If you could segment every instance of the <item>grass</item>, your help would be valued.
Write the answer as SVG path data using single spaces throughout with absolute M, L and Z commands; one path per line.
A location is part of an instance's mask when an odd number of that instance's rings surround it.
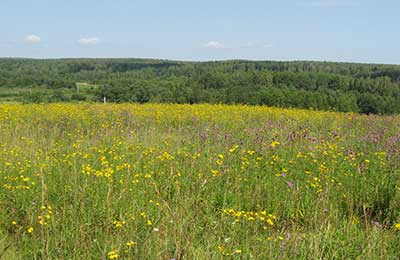
M 77 87 L 78 89 L 79 87 L 79 93 L 87 98 L 87 100 L 95 100 L 95 93 L 99 86 L 94 84 L 84 83 L 76 83 Z
M 44 86 L 20 88 L 18 87 L 8 87 L 0 86 L 0 103 L 5 103 L 26 102 L 31 103 L 34 101 L 24 99 L 25 96 L 30 94 L 36 95 L 42 99 L 41 102 L 47 103 L 51 102 L 55 102 L 53 96 L 55 92 L 60 92 L 68 98 L 71 98 L 72 95 L 78 93 L 88 101 L 92 101 L 96 99 L 96 91 L 98 87 L 97 85 L 86 83 L 76 83 L 77 88 L 56 88 L 52 89 Z
M 21 256 L 22 255 L 19 255 L 14 241 L 7 236 L 2 233 L 0 233 L 0 259 L 22 259 Z
M 399 259 L 400 253 L 400 199 L 400 116 L 374 116 L 248 106 L 205 105 L 67 104 L 35 105 L 2 104 L 0 108 L 0 193 L 0 251 L 12 242 L 12 247 L 5 251 L 4 259 L 359 259 Z
M 27 93 L 31 91 L 29 88 L 12 88 L 0 87 L 0 102 L 2 103 L 9 102 L 13 102 L 17 101 L 20 96 L 24 93 Z

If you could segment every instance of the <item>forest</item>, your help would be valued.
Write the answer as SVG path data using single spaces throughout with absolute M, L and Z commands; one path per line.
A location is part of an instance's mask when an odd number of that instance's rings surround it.
M 264 105 L 279 107 L 348 112 L 355 112 L 365 114 L 393 114 L 400 113 L 400 65 L 368 64 L 330 62 L 296 61 L 290 62 L 234 60 L 226 61 L 192 62 L 146 59 L 51 59 L 41 60 L 33 59 L 1 58 L 0 63 L 0 101 L 16 101 L 27 103 L 76 102 L 86 101 L 91 102 L 103 102 L 105 97 L 107 102 L 124 103 L 132 102 L 139 103 L 210 103 Z

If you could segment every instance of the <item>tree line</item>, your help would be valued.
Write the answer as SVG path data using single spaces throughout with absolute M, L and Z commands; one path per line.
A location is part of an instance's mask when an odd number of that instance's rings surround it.
M 349 112 L 384 114 L 400 113 L 400 66 L 396 65 L 296 61 L 290 62 L 236 60 L 212 62 L 188 62 L 161 60 L 135 59 L 69 59 L 47 60 L 21 59 L 0 59 L 0 88 L 42 88 L 40 92 L 26 92 L 21 98 L 26 102 L 66 102 L 74 100 L 84 100 L 101 101 L 105 96 L 109 102 L 127 102 L 210 103 L 245 104 L 303 108 Z M 78 82 L 84 82 L 97 86 L 91 97 L 75 92 Z

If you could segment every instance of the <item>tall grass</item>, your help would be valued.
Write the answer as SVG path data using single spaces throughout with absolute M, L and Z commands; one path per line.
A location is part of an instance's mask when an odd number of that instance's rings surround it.
M 206 105 L 84 105 L 53 104 L 49 105 L 0 105 L 0 255 L 5 259 L 399 259 L 400 252 L 400 204 L 400 116 L 372 116 L 246 106 Z

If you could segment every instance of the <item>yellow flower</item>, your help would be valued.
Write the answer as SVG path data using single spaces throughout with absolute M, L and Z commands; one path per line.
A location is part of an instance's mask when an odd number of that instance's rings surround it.
M 224 162 L 222 160 L 218 159 L 217 158 L 216 163 L 218 165 L 220 165 Z
M 33 227 L 29 227 L 27 230 L 28 233 L 32 233 L 34 231 Z
M 228 151 L 231 153 L 235 152 L 235 150 L 240 146 L 236 145 Z
M 395 228 L 398 230 L 400 230 L 400 223 L 396 223 L 398 224 L 395 224 Z
M 16 221 L 12 221 L 11 223 L 12 225 L 16 225 L 18 223 Z
M 271 147 L 277 147 L 275 146 L 280 145 L 280 142 L 276 141 L 274 141 L 271 143 Z
M 119 256 L 118 252 L 115 250 L 113 250 L 108 253 L 108 258 L 111 259 L 117 259 Z
M 222 174 L 217 170 L 211 170 L 211 172 L 214 177 L 219 176 Z
M 128 241 L 127 243 L 126 241 L 126 246 L 131 247 L 135 246 L 137 244 L 133 241 Z
M 118 229 L 123 227 L 126 223 L 125 221 L 121 221 L 115 220 L 113 223 L 115 228 L 117 228 Z
M 242 253 L 242 250 L 238 249 L 237 250 L 236 248 L 235 253 L 238 254 Z

